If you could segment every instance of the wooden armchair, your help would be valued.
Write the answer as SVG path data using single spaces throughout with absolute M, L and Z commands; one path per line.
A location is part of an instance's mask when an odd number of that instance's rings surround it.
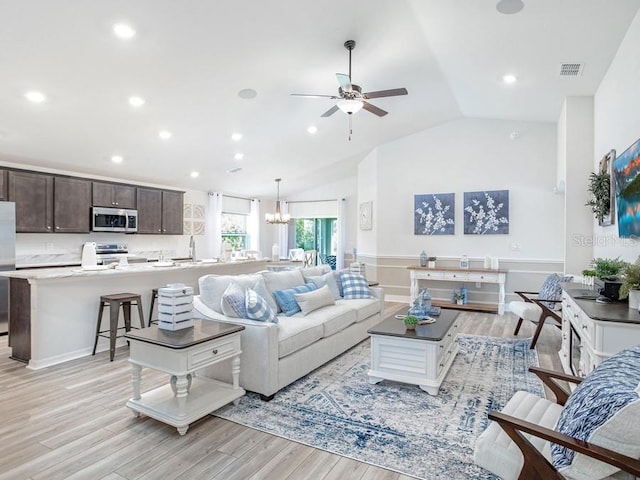
M 634 457 L 640 456 L 640 435 L 634 419 L 640 415 L 640 401 L 637 394 L 640 368 L 640 346 L 621 352 L 623 358 L 617 367 L 613 357 L 606 361 L 611 363 L 591 379 L 597 369 L 585 379 L 534 367 L 530 368 L 556 396 L 557 404 L 527 392 L 517 392 L 500 412 L 490 412 L 488 418 L 493 421 L 477 440 L 474 457 L 477 464 L 506 480 L 533 480 L 599 478 L 633 478 L 640 475 L 640 460 Z M 558 469 L 552 462 L 557 459 L 551 453 L 551 444 L 562 446 L 576 453 L 570 464 Z M 588 442 L 560 432 L 566 425 L 567 416 L 570 422 L 578 422 L 577 428 L 585 428 Z M 585 383 L 570 397 L 569 391 L 558 382 Z M 636 400 L 626 404 L 617 411 L 611 405 L 624 395 Z M 595 416 L 602 415 L 603 410 L 608 416 L 600 419 L 598 426 L 586 425 Z M 605 447 L 613 444 L 622 445 L 623 453 Z M 606 397 L 602 403 L 598 403 L 598 395 Z M 632 350 L 633 357 L 630 362 L 628 352 Z M 621 374 L 626 380 L 619 381 Z
M 528 320 L 537 325 L 530 345 L 530 349 L 534 349 L 542 330 L 542 329 L 547 318 L 553 319 L 560 328 L 562 321 L 561 312 L 553 308 L 549 308 L 549 305 L 557 305 L 561 303 L 561 300 L 555 299 L 540 298 L 538 292 L 532 292 L 516 291 L 515 293 L 522 298 L 522 301 L 515 301 L 510 303 L 510 311 L 519 317 L 514 333 L 517 336 L 524 320 Z

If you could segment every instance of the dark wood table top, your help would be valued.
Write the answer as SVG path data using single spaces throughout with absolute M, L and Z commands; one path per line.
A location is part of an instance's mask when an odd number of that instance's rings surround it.
M 174 349 L 182 349 L 234 333 L 242 331 L 246 328 L 241 325 L 234 325 L 215 321 L 196 319 L 194 326 L 174 331 L 157 328 L 157 325 L 142 329 L 129 331 L 125 335 L 126 338 L 162 346 Z
M 432 317 L 437 319 L 435 323 L 424 325 L 416 325 L 415 330 L 408 330 L 404 324 L 403 320 L 395 317 L 398 314 L 403 314 L 407 312 L 409 307 L 408 306 L 391 315 L 382 322 L 374 326 L 368 330 L 368 334 L 392 336 L 429 341 L 441 341 L 449 330 L 460 313 L 456 310 L 442 309 L 440 315 Z

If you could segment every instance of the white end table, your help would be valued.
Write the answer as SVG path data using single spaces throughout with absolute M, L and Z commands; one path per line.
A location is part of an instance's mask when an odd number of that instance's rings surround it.
M 231 402 L 237 403 L 239 398 L 246 393 L 239 385 L 240 362 L 239 355 L 241 354 L 240 333 L 245 327 L 206 320 L 196 320 L 193 327 L 175 331 L 163 330 L 154 325 L 148 328 L 128 332 L 125 336 L 130 343 L 130 356 L 133 396 L 125 405 L 133 410 L 136 417 L 143 414 L 176 427 L 181 436 L 186 434 L 190 423 Z M 145 393 L 140 392 L 141 373 L 143 366 L 171 374 L 169 383 Z M 233 380 L 231 384 L 204 377 L 199 377 L 195 375 L 196 370 L 229 359 Z

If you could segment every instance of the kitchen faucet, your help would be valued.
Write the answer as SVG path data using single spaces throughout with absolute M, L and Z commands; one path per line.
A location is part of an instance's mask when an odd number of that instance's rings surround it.
M 193 235 L 190 236 L 189 247 L 189 258 L 190 256 L 192 262 L 195 261 L 196 257 L 195 247 L 195 243 Z

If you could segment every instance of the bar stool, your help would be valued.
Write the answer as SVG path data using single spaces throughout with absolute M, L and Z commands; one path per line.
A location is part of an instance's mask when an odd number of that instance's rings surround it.
M 153 310 L 155 302 L 158 297 L 158 288 L 153 288 L 152 291 L 151 299 L 150 304 L 148 320 L 148 326 L 152 326 L 150 325 L 159 321 L 157 320 L 153 320 Z
M 140 328 L 144 328 L 144 317 L 141 302 L 141 296 L 136 294 L 124 293 L 105 295 L 100 297 L 100 304 L 97 322 L 95 342 L 92 355 L 95 355 L 99 336 L 110 339 L 110 361 L 114 360 L 116 338 L 118 338 L 117 331 L 123 328 L 128 332 L 131 328 L 131 305 L 137 305 L 140 324 Z M 107 330 L 100 330 L 102 321 L 103 312 L 105 307 L 109 307 L 110 311 L 110 328 Z M 118 327 L 119 310 L 122 306 L 124 317 L 124 327 Z

